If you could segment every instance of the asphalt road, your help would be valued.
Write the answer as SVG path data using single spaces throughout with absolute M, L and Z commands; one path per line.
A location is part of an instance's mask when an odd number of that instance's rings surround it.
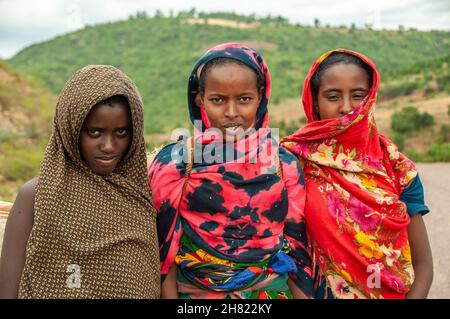
M 424 186 L 425 196 L 425 200 L 430 209 L 430 213 L 424 216 L 424 219 L 429 237 L 433 255 L 434 271 L 434 277 L 433 284 L 430 291 L 429 298 L 443 298 L 450 299 L 450 208 L 450 163 L 435 163 L 433 164 L 418 164 L 420 177 Z

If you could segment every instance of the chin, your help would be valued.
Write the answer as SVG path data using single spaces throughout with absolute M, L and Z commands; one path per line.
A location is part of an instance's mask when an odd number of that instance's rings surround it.
M 245 134 L 239 134 L 237 135 L 226 135 L 225 138 L 226 140 L 231 141 L 235 141 L 243 139 L 245 136 Z
M 113 172 L 115 168 L 115 167 L 111 169 L 103 169 L 105 168 L 99 169 L 92 169 L 93 172 L 98 175 L 107 175 Z

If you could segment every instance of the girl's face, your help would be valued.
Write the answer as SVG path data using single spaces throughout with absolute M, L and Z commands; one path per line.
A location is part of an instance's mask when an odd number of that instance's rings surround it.
M 104 175 L 112 172 L 126 153 L 129 147 L 132 136 L 132 128 L 130 111 L 128 106 L 120 103 L 116 103 L 111 106 L 106 104 L 99 104 L 93 107 L 86 118 L 82 126 L 79 139 L 79 147 L 82 158 L 92 170 L 95 174 Z
M 261 99 L 261 95 L 257 87 L 257 77 L 254 71 L 248 67 L 232 63 L 228 63 L 224 65 L 218 65 L 209 70 L 206 76 L 204 93 L 200 93 L 200 100 L 204 107 L 211 125 L 221 131 L 224 137 L 228 136 L 234 139 L 241 133 L 254 125 L 257 110 Z
M 352 111 L 367 95 L 369 91 L 369 78 L 367 72 L 362 68 L 354 64 L 338 63 L 325 70 L 321 78 L 317 96 L 314 100 L 314 111 L 320 115 L 320 119 L 322 120 L 340 117 L 345 115 Z

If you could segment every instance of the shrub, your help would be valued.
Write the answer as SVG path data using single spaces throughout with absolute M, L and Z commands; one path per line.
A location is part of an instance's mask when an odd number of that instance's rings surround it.
M 440 135 L 439 137 L 443 143 L 449 143 L 450 141 L 450 126 L 446 125 L 442 125 L 440 129 Z
M 427 151 L 427 155 L 428 155 L 430 161 L 435 162 L 449 162 L 450 160 L 450 143 L 444 143 L 434 142 Z
M 399 111 L 394 113 L 392 116 L 391 128 L 394 132 L 401 133 L 401 134 L 415 132 L 423 128 L 431 126 L 434 124 L 434 120 L 433 116 L 426 112 L 421 114 L 415 107 L 407 107 Z

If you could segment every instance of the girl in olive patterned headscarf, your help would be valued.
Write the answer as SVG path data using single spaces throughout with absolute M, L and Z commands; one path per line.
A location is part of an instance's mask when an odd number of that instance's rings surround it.
M 160 298 L 160 274 L 154 210 L 146 177 L 146 160 L 143 135 L 143 105 L 136 87 L 126 75 L 112 66 L 93 65 L 80 69 L 70 78 L 59 97 L 54 123 L 54 130 L 47 147 L 39 176 L 23 186 L 11 211 L 6 229 L 0 268 L 0 295 L 8 297 L 37 298 Z

